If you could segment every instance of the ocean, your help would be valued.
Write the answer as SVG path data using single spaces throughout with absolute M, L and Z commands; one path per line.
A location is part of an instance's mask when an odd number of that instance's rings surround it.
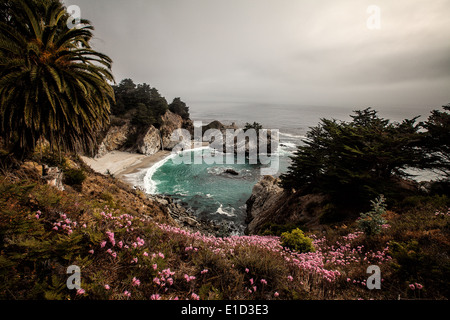
M 185 152 L 191 159 L 192 164 L 177 164 L 173 161 L 174 155 L 168 157 L 147 170 L 141 175 L 137 184 L 143 185 L 147 193 L 170 195 L 174 199 L 190 209 L 199 218 L 228 224 L 238 235 L 245 230 L 246 202 L 251 194 L 253 187 L 261 177 L 261 169 L 264 165 L 246 164 L 207 164 L 201 159 L 212 150 L 205 148 Z M 349 121 L 354 108 L 320 107 L 275 106 L 235 103 L 237 104 L 215 104 L 214 108 L 206 106 L 191 109 L 191 120 L 200 121 L 205 125 L 215 120 L 227 125 L 234 123 L 239 127 L 243 127 L 247 123 L 259 122 L 265 129 L 278 129 L 280 133 L 280 141 L 278 152 L 280 163 L 276 176 L 286 172 L 290 163 L 290 157 L 301 143 L 310 127 L 316 126 L 322 118 L 345 120 Z M 392 110 L 388 112 L 380 112 L 380 116 L 395 121 L 400 121 L 405 118 L 412 118 L 420 114 L 410 110 Z M 238 175 L 231 175 L 225 171 L 232 168 Z

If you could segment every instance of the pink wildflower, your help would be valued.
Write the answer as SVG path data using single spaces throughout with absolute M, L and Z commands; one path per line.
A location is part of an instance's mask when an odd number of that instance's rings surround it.
M 260 281 L 263 285 L 267 285 L 267 281 L 265 279 L 261 279 Z
M 105 286 L 104 284 L 104 288 L 107 290 L 110 290 L 110 286 L 107 284 Z
M 102 241 L 100 244 L 101 248 L 105 247 L 107 242 L 106 241 Z
M 80 288 L 80 289 L 77 290 L 77 295 L 83 295 L 85 292 L 85 290 Z
M 274 297 L 278 297 L 279 295 L 278 291 L 277 293 L 276 291 L 274 294 Z
M 106 234 L 108 238 L 112 245 L 112 246 L 116 246 L 115 245 L 114 233 L 112 232 L 108 232 L 110 231 L 106 232 Z
M 139 286 L 140 284 L 140 280 L 135 277 L 132 279 L 132 286 Z
M 410 289 L 415 290 L 415 288 L 414 284 L 410 284 L 409 287 Z
M 200 297 L 196 294 L 194 293 L 193 292 L 191 296 L 193 300 L 200 300 Z
M 155 294 L 151 295 L 151 300 L 160 300 L 161 298 L 159 294 Z

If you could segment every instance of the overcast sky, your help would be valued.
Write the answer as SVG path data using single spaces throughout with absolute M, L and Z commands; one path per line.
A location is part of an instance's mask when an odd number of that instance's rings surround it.
M 82 18 L 89 19 L 95 28 L 95 49 L 108 55 L 114 60 L 113 71 L 117 82 L 125 78 L 131 78 L 137 83 L 147 83 L 156 88 L 169 100 L 179 96 L 193 108 L 196 104 L 232 102 L 265 103 L 322 106 L 338 106 L 392 108 L 408 108 L 428 110 L 450 103 L 450 0 L 206 0 L 64 0 L 65 5 L 79 5 Z M 377 5 L 381 10 L 380 30 L 369 30 L 367 20 L 373 16 L 367 12 L 369 5 Z

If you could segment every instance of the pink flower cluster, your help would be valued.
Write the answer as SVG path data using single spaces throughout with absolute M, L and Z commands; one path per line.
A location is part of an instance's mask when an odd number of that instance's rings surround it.
M 446 213 L 444 212 L 442 212 L 438 210 L 436 210 L 434 214 L 436 215 L 434 216 L 441 216 L 445 217 L 446 216 L 450 216 L 450 209 L 449 207 Z
M 175 272 L 171 271 L 170 268 L 168 268 L 158 272 L 158 277 L 155 277 L 153 280 L 154 283 L 161 287 L 166 287 L 166 285 L 170 286 L 173 285 L 174 282 L 173 277 L 175 274 Z
M 419 290 L 423 289 L 423 285 L 418 283 L 414 283 L 416 284 L 410 284 L 409 287 L 412 291 L 413 290 L 418 289 Z
M 185 277 L 186 282 L 189 282 L 196 279 L 196 277 L 194 276 L 189 276 L 188 274 L 184 274 L 184 279 Z
M 62 230 L 66 232 L 70 235 L 73 231 L 78 225 L 77 221 L 73 221 L 67 217 L 67 215 L 63 213 L 60 213 L 60 220 L 57 221 L 53 223 L 53 228 L 51 229 L 55 231 Z M 39 215 L 39 214 L 35 215 L 38 219 Z

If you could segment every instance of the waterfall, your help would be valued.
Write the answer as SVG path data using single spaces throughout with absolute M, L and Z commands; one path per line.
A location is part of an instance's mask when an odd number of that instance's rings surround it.
M 161 151 L 165 150 L 164 149 L 163 140 L 161 131 L 158 130 L 159 132 L 160 137 Z

